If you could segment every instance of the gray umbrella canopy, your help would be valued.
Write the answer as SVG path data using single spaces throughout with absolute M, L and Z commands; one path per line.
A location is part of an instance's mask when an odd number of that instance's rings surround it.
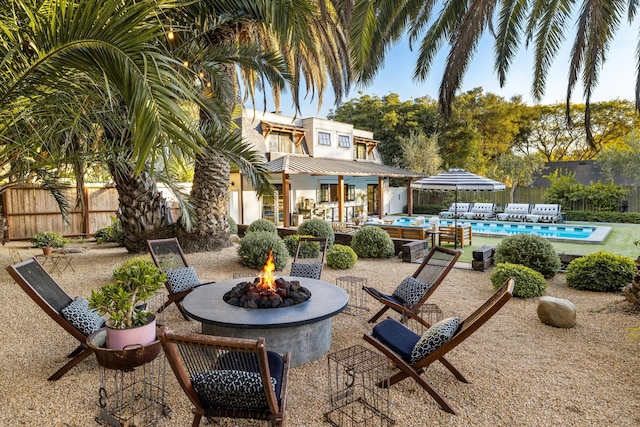
M 458 191 L 501 191 L 506 189 L 505 184 L 499 182 L 491 179 L 474 174 L 462 169 L 451 169 L 451 170 L 435 175 L 417 180 L 411 183 L 411 188 L 425 190 L 455 191 L 455 202 L 457 205 L 458 197 Z M 457 214 L 454 218 L 454 227 L 457 227 Z M 454 242 L 454 248 L 457 248 L 457 233 Z
M 505 184 L 491 179 L 474 174 L 462 169 L 450 169 L 452 170 L 435 175 L 417 180 L 411 183 L 412 188 L 426 190 L 455 191 L 501 191 L 506 189 Z

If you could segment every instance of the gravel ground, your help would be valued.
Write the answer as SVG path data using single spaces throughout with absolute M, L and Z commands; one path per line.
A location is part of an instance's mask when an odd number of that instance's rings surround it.
M 633 426 L 640 425 L 640 387 L 636 384 L 640 369 L 637 343 L 630 340 L 627 329 L 640 323 L 637 313 L 631 310 L 620 294 L 604 294 L 576 291 L 566 287 L 564 276 L 560 274 L 549 282 L 548 295 L 570 299 L 578 308 L 578 325 L 571 329 L 557 329 L 541 324 L 536 315 L 537 299 L 513 299 L 481 329 L 451 352 L 448 358 L 470 380 L 469 385 L 459 382 L 439 364 L 434 364 L 424 376 L 458 409 L 458 416 L 447 414 L 414 381 L 406 380 L 391 388 L 391 416 L 398 426 Z M 66 356 L 75 346 L 74 340 L 38 308 L 3 270 L 0 274 L 3 297 L 0 301 L 0 426 L 96 426 L 101 369 L 93 357 L 82 362 L 58 381 L 50 382 L 46 379 L 64 363 Z M 327 411 L 327 357 L 291 370 L 287 417 L 288 426 L 328 426 L 323 414 Z M 86 243 L 84 253 L 74 255 L 73 268 L 54 276 L 70 296 L 88 296 L 91 290 L 109 281 L 112 270 L 129 256 L 122 248 Z M 468 314 L 492 294 L 488 273 L 473 271 L 463 264 L 451 272 L 432 298 L 446 316 Z M 337 277 L 348 275 L 367 277 L 368 284 L 390 293 L 402 278 L 412 273 L 418 265 L 391 260 L 359 260 L 355 268 L 348 271 L 324 270 L 322 279 L 334 283 Z M 234 247 L 218 252 L 186 255 L 202 280 L 223 280 L 244 269 L 238 264 Z M 332 352 L 357 344 L 367 345 L 360 337 L 371 328 L 366 317 L 343 314 L 334 317 Z M 170 416 L 161 420 L 159 426 L 186 426 L 191 424 L 190 405 L 168 368 L 166 379 L 167 403 L 172 410 Z M 166 313 L 166 321 L 173 330 L 199 332 L 200 324 L 183 320 L 174 306 Z M 220 426 L 251 426 L 265 423 L 240 420 L 222 420 Z M 23 258 L 40 252 L 15 242 L 6 245 L 19 248 Z M 12 263 L 6 246 L 1 253 L 3 266 Z M 370 297 L 366 301 L 370 312 L 379 307 Z

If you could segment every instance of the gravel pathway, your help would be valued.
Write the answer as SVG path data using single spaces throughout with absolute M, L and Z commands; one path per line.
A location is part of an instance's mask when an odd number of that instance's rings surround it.
M 563 274 L 549 281 L 548 295 L 570 299 L 578 308 L 578 325 L 572 329 L 557 329 L 541 324 L 536 315 L 537 299 L 513 299 L 481 329 L 450 353 L 448 359 L 471 380 L 469 384 L 459 383 L 442 365 L 434 364 L 425 376 L 460 412 L 457 416 L 446 414 L 414 381 L 406 380 L 391 388 L 392 416 L 398 426 L 605 426 L 640 426 L 640 401 L 638 344 L 630 339 L 626 328 L 640 325 L 640 319 L 620 294 L 602 294 L 572 290 L 565 286 Z M 94 357 L 82 362 L 56 383 L 45 379 L 65 362 L 66 356 L 75 346 L 74 340 L 36 306 L 3 269 L 0 278 L 3 295 L 0 306 L 0 426 L 96 426 L 100 370 Z M 287 418 L 289 426 L 328 426 L 323 414 L 327 411 L 327 357 L 291 370 Z M 129 256 L 122 248 L 85 243 L 87 250 L 74 256 L 73 268 L 54 276 L 69 295 L 89 296 L 91 290 L 109 281 L 112 270 Z M 432 298 L 446 316 L 468 314 L 493 294 L 488 273 L 473 271 L 463 264 L 451 272 Z M 337 277 L 348 275 L 367 277 L 368 284 L 390 293 L 400 280 L 414 271 L 417 265 L 390 260 L 360 260 L 353 270 L 338 271 L 325 267 L 322 279 L 334 283 Z M 234 247 L 218 252 L 187 255 L 202 280 L 223 280 L 240 271 L 255 274 L 239 266 Z M 357 344 L 367 345 L 360 337 L 371 328 L 366 317 L 341 314 L 334 318 L 332 352 Z M 186 426 L 191 424 L 190 405 L 168 368 L 166 402 L 172 409 L 171 416 L 162 420 L 159 426 Z M 173 330 L 199 332 L 200 324 L 183 320 L 173 306 L 167 311 L 166 320 Z M 19 249 L 23 258 L 37 254 L 39 250 L 26 248 L 25 243 L 14 242 L 7 245 Z M 267 424 L 240 420 L 224 420 L 219 426 L 250 426 Z M 12 263 L 6 246 L 0 253 L 3 265 Z M 371 312 L 379 306 L 369 297 L 366 301 Z

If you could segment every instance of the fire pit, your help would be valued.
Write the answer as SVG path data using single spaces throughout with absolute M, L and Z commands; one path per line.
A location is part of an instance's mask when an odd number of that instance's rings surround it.
M 332 317 L 344 310 L 348 302 L 348 294 L 341 288 L 325 281 L 298 277 L 283 277 L 287 282 L 299 281 L 301 285 L 309 290 L 312 295 L 305 303 L 272 309 L 255 309 L 236 306 L 226 303 L 222 298 L 234 286 L 244 282 L 254 282 L 254 278 L 241 278 L 228 280 L 197 287 L 184 298 L 183 307 L 190 317 L 202 323 L 202 333 L 206 334 L 250 339 L 265 338 L 268 348 L 281 354 L 291 351 L 292 355 L 291 362 L 292 367 L 319 359 L 328 351 L 331 345 L 331 331 Z
M 247 281 L 238 283 L 228 292 L 224 294 L 223 300 L 229 304 L 240 307 L 251 308 L 272 308 L 287 307 L 305 302 L 311 297 L 311 293 L 308 289 L 301 286 L 299 280 L 294 280 L 288 281 L 282 278 L 275 279 L 273 273 L 275 269 L 272 252 L 270 251 L 266 262 L 259 276 L 252 282 Z

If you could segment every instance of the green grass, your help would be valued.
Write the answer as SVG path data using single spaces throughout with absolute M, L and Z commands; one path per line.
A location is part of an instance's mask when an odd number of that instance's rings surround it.
M 558 253 L 585 255 L 600 251 L 605 251 L 630 257 L 635 260 L 640 254 L 640 247 L 634 246 L 634 241 L 640 240 L 640 225 L 634 224 L 615 224 L 591 223 L 588 225 L 597 226 L 611 226 L 612 230 L 602 244 L 572 243 L 550 241 Z M 459 260 L 462 262 L 471 262 L 473 250 L 485 245 L 497 246 L 503 238 L 479 236 L 472 236 L 473 245 L 462 248 L 463 252 Z M 453 244 L 445 244 L 444 247 L 453 247 Z

